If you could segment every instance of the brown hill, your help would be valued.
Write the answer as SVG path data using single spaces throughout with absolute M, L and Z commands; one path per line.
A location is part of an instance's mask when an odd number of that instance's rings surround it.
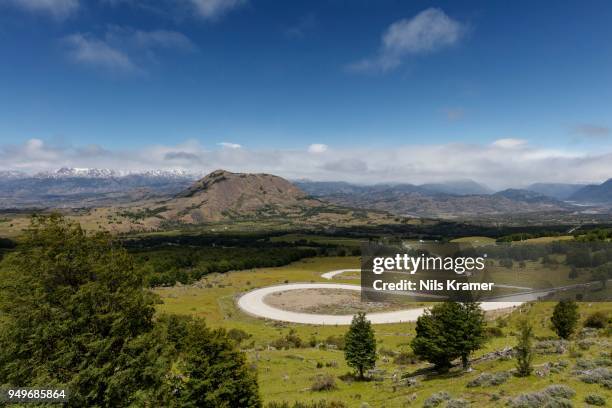
M 393 224 L 399 221 L 396 217 L 382 211 L 347 208 L 311 197 L 290 182 L 280 177 L 268 174 L 245 174 L 218 170 L 197 181 L 184 191 L 164 200 L 139 201 L 128 206 L 100 208 L 88 210 L 79 218 L 88 228 L 107 229 L 118 232 L 137 231 L 148 231 L 200 224 L 216 225 L 239 225 L 251 229 L 274 227 L 306 227 L 329 228 L 345 226 Z
M 164 218 L 191 224 L 204 222 L 253 218 L 288 217 L 300 215 L 309 210 L 324 205 L 321 201 L 308 198 L 305 193 L 283 178 L 268 174 L 253 174 L 233 173 L 222 170 L 217 170 L 196 182 L 186 190 L 178 194 L 172 199 L 164 203 L 167 210 L 160 213 Z

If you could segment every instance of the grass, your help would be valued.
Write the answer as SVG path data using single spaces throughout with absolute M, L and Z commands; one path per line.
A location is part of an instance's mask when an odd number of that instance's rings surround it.
M 257 369 L 261 393 L 265 402 L 280 401 L 342 400 L 351 407 L 360 407 L 364 401 L 371 407 L 390 407 L 422 406 L 424 401 L 435 392 L 446 391 L 454 397 L 469 400 L 474 408 L 505 404 L 508 398 L 522 393 L 538 391 L 552 384 L 566 384 L 577 392 L 573 400 L 576 406 L 582 406 L 586 395 L 597 393 L 612 401 L 612 392 L 599 385 L 582 383 L 572 372 L 577 358 L 567 352 L 563 355 L 538 355 L 534 362 L 535 366 L 566 359 L 570 367 L 542 378 L 534 375 L 527 378 L 510 377 L 505 383 L 497 386 L 467 388 L 467 383 L 484 372 L 513 370 L 514 362 L 497 360 L 475 363 L 473 373 L 452 372 L 448 374 L 419 379 L 414 386 L 402 385 L 395 380 L 405 374 L 428 366 L 425 362 L 401 367 L 393 363 L 393 358 L 380 356 L 377 365 L 381 372 L 378 381 L 358 382 L 343 381 L 339 378 L 350 372 L 345 363 L 342 350 L 308 348 L 274 350 L 267 348 L 270 342 L 288 333 L 291 327 L 306 343 L 312 336 L 321 341 L 330 336 L 343 336 L 346 330 L 344 326 L 311 326 L 268 321 L 244 314 L 236 307 L 235 298 L 242 293 L 253 288 L 288 282 L 326 281 L 319 274 L 329 270 L 359 267 L 359 259 L 355 257 L 305 259 L 284 267 L 258 269 L 211 275 L 196 285 L 157 289 L 165 303 L 159 306 L 160 311 L 201 316 L 213 327 L 235 328 L 243 330 L 253 336 L 242 344 L 250 363 Z M 555 337 L 548 323 L 554 303 L 542 303 L 525 306 L 504 318 L 508 325 L 502 328 L 504 336 L 491 339 L 484 348 L 475 353 L 475 359 L 489 352 L 513 346 L 516 341 L 513 335 L 519 318 L 527 316 L 534 326 L 536 336 L 542 338 Z M 378 347 L 393 351 L 409 351 L 409 343 L 414 335 L 414 323 L 375 325 Z M 335 377 L 337 389 L 317 392 L 310 389 L 317 374 L 330 374 Z M 609 339 L 601 335 L 589 350 L 580 350 L 583 359 L 596 358 L 601 353 L 608 353 Z M 612 313 L 612 303 L 593 303 L 580 305 L 582 321 L 591 312 L 602 310 Z

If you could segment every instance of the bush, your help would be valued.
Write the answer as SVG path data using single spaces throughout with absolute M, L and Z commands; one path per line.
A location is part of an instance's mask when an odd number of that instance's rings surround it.
M 590 384 L 598 384 L 602 385 L 607 388 L 611 388 L 610 385 L 612 385 L 612 371 L 607 368 L 601 367 L 581 372 L 579 377 L 581 381 Z
M 445 408 L 469 408 L 471 404 L 467 401 L 459 398 L 460 399 L 453 399 L 449 400 L 445 406 Z
M 585 402 L 590 405 L 599 406 L 605 406 L 606 404 L 606 400 L 603 396 L 596 394 L 590 394 L 585 397 Z
M 589 315 L 586 319 L 584 323 L 584 327 L 601 329 L 607 327 L 608 323 L 608 318 L 605 312 L 595 312 Z
M 337 388 L 334 377 L 329 374 L 319 374 L 315 376 L 313 382 L 311 386 L 311 391 L 325 391 L 332 390 Z
M 574 406 L 569 399 L 575 395 L 575 391 L 564 385 L 552 385 L 541 391 L 530 393 L 522 394 L 509 401 L 508 405 L 513 408 L 538 408 L 542 407 L 553 408 L 570 408 Z
M 510 376 L 509 372 L 502 371 L 493 374 L 487 373 L 482 373 L 477 377 L 467 383 L 467 387 L 491 386 L 496 385 L 500 385 L 507 381 Z
M 570 346 L 569 342 L 565 340 L 542 340 L 544 341 L 539 341 L 535 343 L 534 349 L 537 354 L 564 354 Z
M 596 344 L 596 341 L 593 339 L 584 339 L 580 340 L 576 343 L 578 347 L 582 350 L 587 350 L 592 346 Z
M 239 344 L 243 341 L 248 339 L 252 337 L 252 335 L 240 329 L 232 328 L 227 332 L 227 336 L 238 344 Z
M 330 345 L 339 350 L 344 350 L 345 346 L 345 337 L 340 335 L 336 336 L 333 336 L 333 335 L 326 338 L 325 343 L 327 346 L 331 346 Z
M 547 387 L 544 391 L 547 394 L 555 398 L 559 398 L 570 399 L 575 395 L 575 391 L 569 387 L 565 385 L 558 384 L 554 384 Z
M 298 401 L 293 403 L 283 402 L 271 402 L 267 404 L 266 408 L 349 408 L 345 403 L 338 401 L 332 401 L 320 400 L 322 401 L 304 402 L 300 402 Z
M 400 352 L 399 354 L 395 356 L 393 362 L 397 365 L 406 365 L 415 364 L 419 362 L 418 358 L 414 353 L 410 352 Z
M 303 346 L 303 341 L 299 336 L 294 329 L 291 329 L 287 335 L 279 338 L 270 343 L 270 345 L 278 349 L 282 349 L 299 348 Z
M 607 355 L 603 357 L 599 357 L 592 360 L 582 359 L 578 359 L 576 362 L 576 369 L 586 370 L 593 369 L 599 367 L 603 367 L 610 366 L 612 362 Z
M 444 391 L 440 391 L 431 395 L 431 396 L 424 401 L 423 408 L 434 408 L 439 406 L 444 402 L 450 400 L 451 398 L 450 394 Z

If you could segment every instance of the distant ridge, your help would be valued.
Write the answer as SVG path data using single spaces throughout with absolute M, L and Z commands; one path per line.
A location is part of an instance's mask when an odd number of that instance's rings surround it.
M 612 204 L 612 178 L 599 185 L 588 185 L 580 189 L 570 196 L 568 200 L 584 203 Z
M 533 183 L 524 189 L 535 192 L 560 200 L 566 200 L 579 190 L 585 186 L 585 184 L 556 183 L 555 183 Z

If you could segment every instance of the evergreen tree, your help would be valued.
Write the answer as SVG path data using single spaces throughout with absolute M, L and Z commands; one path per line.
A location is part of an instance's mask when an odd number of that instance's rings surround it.
M 533 329 L 528 320 L 520 320 L 519 325 L 518 343 L 515 349 L 517 375 L 521 377 L 525 377 L 530 375 L 533 369 L 532 365 L 533 357 L 534 357 L 532 345 L 533 337 Z
M 416 335 L 411 344 L 415 354 L 432 363 L 439 369 L 444 370 L 448 369 L 455 358 L 461 358 L 464 369 L 469 368 L 469 357 L 472 352 L 480 348 L 485 340 L 484 325 L 484 314 L 478 303 L 471 302 L 461 303 L 449 301 L 435 305 L 418 318 L 416 328 Z
M 364 313 L 359 313 L 353 317 L 349 330 L 345 336 L 345 358 L 348 365 L 358 371 L 360 380 L 364 378 L 364 371 L 373 368 L 376 362 L 376 341 L 374 332 L 371 326 L 371 322 L 367 320 Z
M 576 302 L 572 300 L 563 300 L 558 302 L 554 309 L 551 319 L 554 329 L 558 336 L 564 339 L 568 339 L 576 329 L 579 317 L 578 306 Z
M 247 370 L 243 355 L 233 349 L 232 343 L 223 332 L 208 330 L 201 321 L 179 319 L 154 319 L 154 305 L 159 302 L 158 297 L 144 288 L 143 276 L 134 268 L 130 255 L 106 234 L 89 235 L 77 225 L 55 215 L 50 217 L 34 218 L 21 246 L 13 253 L 4 258 L 0 267 L 0 383 L 10 386 L 51 386 L 70 389 L 69 407 L 93 406 L 102 407 L 143 406 L 260 407 L 255 375 Z

